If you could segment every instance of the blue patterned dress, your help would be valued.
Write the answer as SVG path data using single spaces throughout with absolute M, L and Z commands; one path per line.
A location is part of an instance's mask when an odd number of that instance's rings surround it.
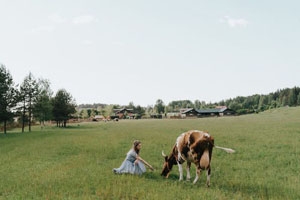
M 142 173 L 146 172 L 145 164 L 140 161 L 138 161 L 135 165 L 134 161 L 135 161 L 137 156 L 138 156 L 136 152 L 132 149 L 127 153 L 127 155 L 125 159 L 119 168 L 114 168 L 113 171 L 114 173 L 119 174 L 125 173 L 141 175 Z

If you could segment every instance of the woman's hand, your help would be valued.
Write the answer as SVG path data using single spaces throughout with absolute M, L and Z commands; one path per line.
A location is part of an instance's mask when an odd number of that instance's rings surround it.
M 154 168 L 150 165 L 149 168 L 152 170 L 150 171 L 154 171 Z

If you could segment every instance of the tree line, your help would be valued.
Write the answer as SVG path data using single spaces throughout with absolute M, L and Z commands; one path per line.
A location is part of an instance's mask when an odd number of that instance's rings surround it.
M 172 101 L 166 105 L 161 98 L 157 100 L 153 106 L 142 107 L 131 102 L 127 105 L 123 105 L 91 104 L 82 104 L 77 106 L 71 94 L 64 89 L 58 90 L 54 97 L 50 85 L 50 81 L 45 79 L 36 79 L 30 72 L 19 86 L 15 84 L 11 75 L 4 65 L 0 64 L 0 127 L 6 135 L 7 128 L 7 124 L 13 124 L 14 119 L 18 119 L 18 124 L 21 124 L 22 133 L 27 125 L 30 132 L 32 123 L 37 121 L 44 125 L 44 121 L 54 120 L 58 127 L 66 127 L 67 121 L 71 118 L 88 118 L 100 114 L 106 117 L 114 114 L 114 109 L 124 107 L 132 109 L 135 114 L 140 117 L 155 115 L 161 115 L 172 112 L 179 112 L 183 108 L 192 108 L 199 109 L 214 108 L 217 106 L 226 106 L 231 109 L 236 111 L 237 114 L 246 114 L 260 112 L 269 109 L 287 106 L 300 106 L 300 87 L 279 89 L 275 92 L 267 94 L 257 94 L 245 97 L 240 96 L 230 99 L 214 103 L 197 100 L 193 102 L 189 100 L 184 100 Z
M 183 100 L 171 101 L 170 103 L 166 104 L 160 99 L 157 100 L 154 106 L 140 107 L 142 106 L 135 106 L 133 102 L 130 102 L 129 105 L 122 106 L 118 105 L 94 104 L 82 104 L 77 106 L 81 110 L 79 116 L 91 117 L 91 116 L 100 114 L 106 116 L 112 115 L 115 108 L 125 107 L 134 110 L 132 111 L 140 116 L 146 116 L 157 115 L 157 114 L 161 115 L 172 112 L 177 114 L 183 108 L 188 108 L 203 109 L 214 108 L 217 106 L 225 106 L 233 110 L 238 114 L 245 114 L 256 113 L 264 111 L 270 109 L 288 106 L 300 106 L 300 87 L 295 87 L 293 88 L 278 89 L 276 92 L 274 92 L 267 94 L 257 94 L 245 97 L 240 96 L 226 100 L 214 103 L 206 103 L 205 101 L 195 100 L 194 102 L 190 100 Z
M 43 79 L 35 79 L 31 72 L 28 74 L 20 85 L 16 85 L 13 80 L 12 76 L 4 65 L 0 64 L 0 121 L 3 125 L 4 134 L 6 135 L 8 123 L 11 124 L 17 119 L 19 124 L 21 124 L 22 131 L 23 133 L 26 125 L 30 133 L 31 127 L 34 121 L 39 121 L 42 125 L 45 121 L 52 120 L 56 121 L 57 127 L 66 127 L 67 120 L 76 112 L 76 105 L 74 100 L 70 93 L 63 89 L 58 90 L 54 97 L 50 85 L 50 81 Z
M 257 94 L 246 97 L 241 97 L 241 96 L 231 99 L 224 101 L 218 102 L 220 103 L 217 104 L 226 106 L 234 110 L 239 114 L 247 114 L 257 112 L 255 113 L 260 112 L 270 109 L 289 106 L 293 107 L 295 106 L 299 106 L 300 104 L 300 88 L 295 86 L 296 87 L 291 88 L 279 89 L 275 92 L 274 92 L 267 94 L 260 94 L 262 95 Z
M 300 106 L 300 88 L 296 86 L 292 88 L 279 89 L 275 92 L 267 94 L 257 94 L 249 96 L 244 97 L 240 96 L 226 100 L 222 100 L 222 101 L 214 103 L 206 103 L 205 101 L 201 101 L 197 100 L 193 102 L 189 100 L 178 101 L 174 101 L 170 102 L 167 106 L 163 107 L 161 102 L 159 100 L 157 105 L 160 107 L 162 112 L 178 112 L 182 108 L 192 108 L 199 109 L 214 108 L 217 106 L 225 106 L 233 110 L 238 114 L 245 114 L 256 113 L 264 111 L 270 109 L 288 106 Z

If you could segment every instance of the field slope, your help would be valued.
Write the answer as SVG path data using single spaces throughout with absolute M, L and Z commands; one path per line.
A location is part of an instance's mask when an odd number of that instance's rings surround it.
M 31 133 L 21 133 L 17 130 L 9 132 L 7 136 L 0 134 L 0 199 L 300 199 L 300 177 L 299 173 L 300 165 L 299 157 L 300 153 L 300 107 L 276 109 L 257 114 L 234 117 L 229 117 L 176 120 L 122 120 L 118 122 L 102 122 L 75 124 L 63 129 L 49 126 L 42 130 L 35 126 Z M 178 181 L 178 167 L 174 167 L 168 180 L 160 176 L 163 161 L 161 150 L 168 154 L 176 138 L 180 133 L 192 129 L 207 130 L 214 136 L 216 145 L 236 149 L 236 154 L 228 154 L 214 148 L 212 163 L 211 188 L 206 188 L 204 172 L 197 183 L 193 186 L 192 182 Z M 154 166 L 155 172 L 147 171 L 143 176 L 121 175 L 112 174 L 112 168 L 120 166 L 134 139 L 142 140 L 141 156 Z M 195 175 L 195 169 L 193 165 L 192 170 L 192 179 Z

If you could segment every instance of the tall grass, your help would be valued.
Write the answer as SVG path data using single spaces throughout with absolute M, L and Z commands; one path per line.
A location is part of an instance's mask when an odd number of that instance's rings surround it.
M 299 159 L 300 131 L 300 107 L 271 110 L 263 113 L 244 116 L 177 120 L 122 120 L 118 122 L 101 122 L 73 125 L 64 129 L 49 126 L 42 130 L 35 126 L 32 133 L 9 132 L 7 136 L 0 135 L 0 199 L 200 199 L 300 199 Z M 214 136 L 216 145 L 236 149 L 236 154 L 227 154 L 214 148 L 212 163 L 211 188 L 205 186 L 206 176 L 204 172 L 195 185 L 186 181 L 178 182 L 178 167 L 174 167 L 168 180 L 160 176 L 163 161 L 161 151 L 169 152 L 178 134 L 191 129 L 207 130 Z M 112 168 L 120 166 L 134 139 L 142 140 L 141 156 L 155 167 L 155 172 L 148 171 L 141 176 L 125 175 L 116 175 L 112 173 Z M 192 179 L 195 175 L 195 167 L 192 165 Z

